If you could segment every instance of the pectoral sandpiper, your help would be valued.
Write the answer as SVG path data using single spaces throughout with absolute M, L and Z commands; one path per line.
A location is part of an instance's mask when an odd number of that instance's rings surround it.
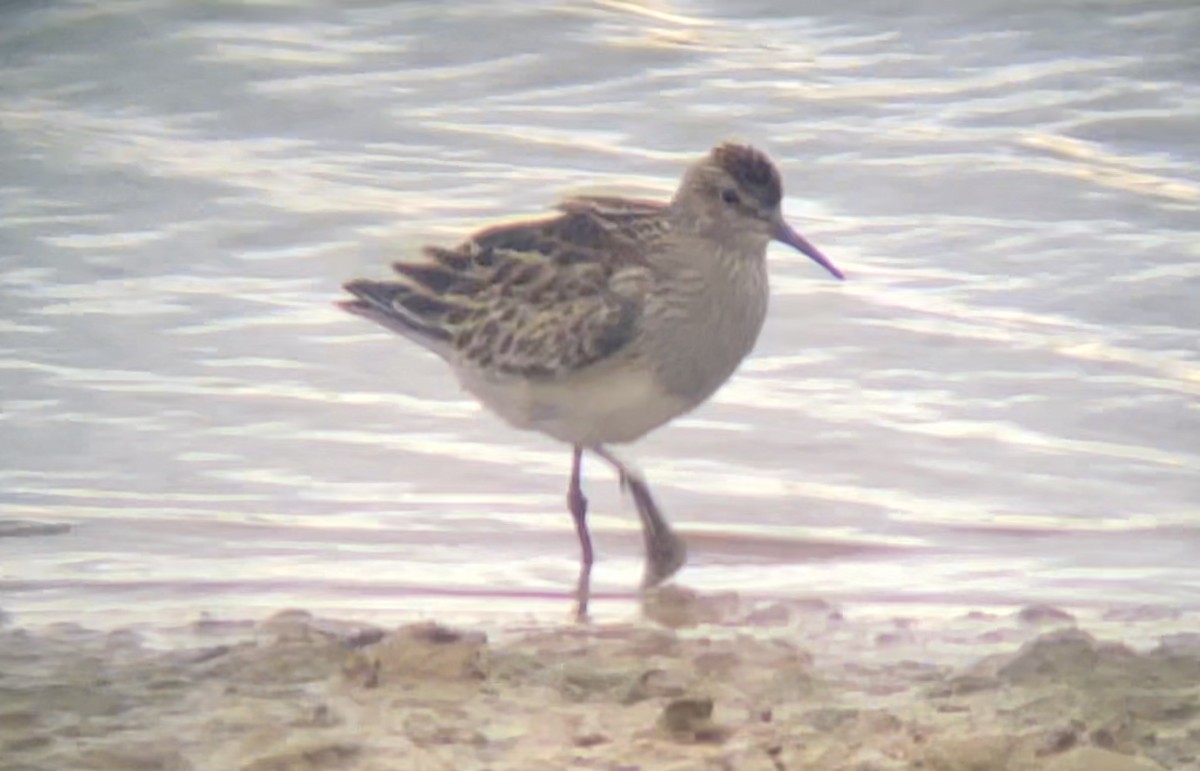
M 766 154 L 747 146 L 727 143 L 718 146 L 688 168 L 672 200 L 665 202 L 582 196 L 564 201 L 555 216 L 484 229 L 454 248 L 426 247 L 421 259 L 394 264 L 396 278 L 382 281 L 358 279 L 344 285 L 356 298 L 339 304 L 346 310 L 369 319 L 424 346 L 448 362 L 464 388 L 514 427 L 539 431 L 574 447 L 567 499 L 582 550 L 576 609 L 580 617 L 586 616 L 593 554 L 581 484 L 581 457 L 586 449 L 616 468 L 623 487 L 632 495 L 642 522 L 647 555 L 643 586 L 650 587 L 670 577 L 685 561 L 686 549 L 659 511 L 643 478 L 612 455 L 605 445 L 630 442 L 700 405 L 730 377 L 757 340 L 768 307 L 767 245 L 773 239 L 799 250 L 841 280 L 842 272 L 783 220 L 781 176 Z

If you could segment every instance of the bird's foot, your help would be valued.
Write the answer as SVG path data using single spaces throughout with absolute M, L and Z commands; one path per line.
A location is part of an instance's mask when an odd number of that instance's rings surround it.
M 687 548 L 685 542 L 670 529 L 664 527 L 654 531 L 653 536 L 646 539 L 646 561 L 642 584 L 643 590 L 659 585 L 671 577 L 687 562 Z

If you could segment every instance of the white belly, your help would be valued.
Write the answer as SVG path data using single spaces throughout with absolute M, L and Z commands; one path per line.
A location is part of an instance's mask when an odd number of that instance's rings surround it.
M 573 445 L 589 446 L 598 444 L 630 442 L 692 408 L 695 404 L 667 393 L 653 373 L 639 361 L 611 362 L 560 380 L 543 381 L 485 375 L 477 372 L 458 372 L 463 386 L 489 408 L 517 428 L 538 431 Z

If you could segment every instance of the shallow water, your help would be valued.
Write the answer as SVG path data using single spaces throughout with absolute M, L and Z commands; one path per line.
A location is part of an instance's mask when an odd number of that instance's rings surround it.
M 24 624 L 71 620 L 94 626 L 224 615 L 262 615 L 284 605 L 367 616 L 566 614 L 577 549 L 563 501 L 570 454 L 550 441 L 511 430 L 470 402 L 437 359 L 332 307 L 343 279 L 384 274 L 387 262 L 431 241 L 449 242 L 497 217 L 537 214 L 561 194 L 588 186 L 666 196 L 684 164 L 719 139 L 738 136 L 769 149 L 786 176 L 788 214 L 850 277 L 838 285 L 799 255 L 773 251 L 773 309 L 756 354 L 711 404 L 630 449 L 692 548 L 681 582 L 707 590 L 945 607 L 1045 603 L 1200 608 L 1200 91 L 1200 16 L 1191 2 L 927 3 L 516 3 L 195 4 L 132 0 L 118 3 L 16 3 L 0 9 L 0 536 L 0 607 Z M 628 604 L 640 574 L 640 534 L 610 475 L 597 466 L 590 477 L 600 614 Z

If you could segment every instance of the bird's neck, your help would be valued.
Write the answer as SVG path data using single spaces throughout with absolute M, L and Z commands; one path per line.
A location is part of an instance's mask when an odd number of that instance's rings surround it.
M 708 397 L 728 378 L 754 346 L 765 317 L 769 292 L 765 257 L 766 247 L 756 248 L 744 242 L 739 245 L 719 244 L 708 238 L 683 238 L 681 249 L 672 250 L 671 263 L 662 265 L 657 302 L 665 320 L 654 334 L 661 355 L 672 359 L 671 366 L 660 371 L 667 390 L 697 403 Z

